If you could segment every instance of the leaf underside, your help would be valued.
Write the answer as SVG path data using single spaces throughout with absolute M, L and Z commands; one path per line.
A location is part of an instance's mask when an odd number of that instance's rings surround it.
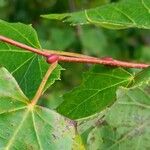
M 127 89 L 125 88 L 120 88 L 117 93 L 117 100 L 107 113 L 106 112 L 105 120 L 107 123 L 107 125 L 96 127 L 90 134 L 88 138 L 88 142 L 90 149 L 98 147 L 98 148 L 103 150 L 108 149 L 116 150 L 119 149 L 127 149 L 131 150 L 136 149 L 138 150 L 143 149 L 143 150 L 150 149 L 150 142 L 149 144 L 150 138 L 149 136 L 150 134 L 150 83 L 144 83 L 142 85 Z M 95 141 L 91 141 L 94 137 Z
M 73 139 L 75 136 L 74 122 L 64 117 L 53 111 L 43 107 L 35 105 L 36 106 L 31 106 L 29 102 L 30 102 L 28 98 L 23 94 L 15 80 L 12 76 L 6 69 L 1 67 L 0 70 L 0 149 L 12 149 L 10 150 L 20 149 L 24 150 L 29 149 L 40 150 L 59 149 L 63 149 L 70 150 L 73 144 Z
M 120 87 L 117 91 L 117 96 L 116 101 L 109 109 L 105 110 L 105 114 L 101 120 L 99 120 L 99 124 L 95 124 L 95 126 L 91 131 L 89 135 L 87 135 L 87 146 L 89 150 L 96 149 L 103 149 L 101 150 L 109 149 L 113 150 L 126 149 L 132 150 L 135 149 L 139 150 L 141 149 L 145 150 L 150 148 L 150 143 L 149 145 L 150 137 L 149 139 L 150 129 L 150 79 L 149 75 L 150 71 L 150 68 L 147 68 L 140 72 L 135 75 L 133 84 L 128 88 Z
M 63 22 L 68 22 L 72 25 L 74 25 L 81 24 L 79 25 L 88 24 L 93 24 L 107 28 L 114 29 L 118 29 L 133 28 L 133 27 L 137 28 L 150 29 L 150 0 L 122 0 L 121 2 L 109 4 L 95 8 L 90 9 L 83 11 L 73 13 L 55 14 L 42 15 L 42 17 L 49 19 L 52 19 L 63 20 Z

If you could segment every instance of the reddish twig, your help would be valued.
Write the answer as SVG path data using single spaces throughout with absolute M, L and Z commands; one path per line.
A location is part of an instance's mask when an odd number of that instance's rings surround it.
M 0 41 L 2 41 L 17 47 L 24 49 L 37 54 L 40 55 L 45 56 L 43 57 L 47 57 L 51 54 L 48 54 L 48 53 L 37 49 L 26 45 L 22 43 L 18 42 L 4 36 L 1 36 L 0 34 Z
M 75 58 L 69 57 L 59 56 L 59 61 L 67 62 L 71 62 L 84 63 L 99 64 L 107 65 L 111 66 L 115 66 L 129 68 L 145 68 L 149 66 L 150 66 L 150 65 L 146 64 L 138 63 L 133 63 L 121 61 L 112 59 L 113 60 L 101 59 L 95 59 L 79 58 Z
M 1 36 L 0 34 L 0 41 L 1 41 L 5 42 L 14 46 L 16 46 L 20 48 L 24 49 L 37 54 L 40 55 L 44 56 L 45 57 L 49 57 L 49 55 L 53 54 L 65 56 L 75 57 L 86 58 L 93 58 L 94 60 L 94 57 L 84 55 L 76 53 L 66 52 L 59 51 L 49 50 L 42 49 L 41 51 L 41 49 L 37 49 L 24 44 L 11 39 L 4 36 Z
M 52 51 L 42 51 L 42 50 L 31 47 L 19 42 L 15 41 L 11 39 L 0 35 L 0 41 L 1 41 L 5 42 L 14 46 L 16 46 L 29 51 L 45 57 L 46 57 L 48 63 L 52 63 L 57 60 L 59 62 L 70 62 L 83 63 L 100 64 L 114 66 L 130 68 L 145 68 L 149 66 L 150 66 L 149 64 L 138 63 L 134 63 L 122 61 L 112 59 L 102 58 L 97 58 L 80 54 L 65 52 Z

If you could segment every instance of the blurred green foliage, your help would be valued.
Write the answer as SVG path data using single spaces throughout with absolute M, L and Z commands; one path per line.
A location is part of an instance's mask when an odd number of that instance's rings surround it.
M 64 24 L 60 22 L 54 21 L 45 20 L 39 17 L 43 14 L 71 12 L 93 7 L 99 6 L 108 3 L 119 1 L 120 0 L 63 0 L 65 1 L 59 0 L 0 0 L 0 18 L 7 21 L 12 22 L 22 22 L 28 24 L 32 24 L 37 31 L 43 48 L 69 51 L 81 53 L 94 56 L 101 57 L 107 56 L 123 60 L 150 62 L 150 30 L 125 29 L 127 30 L 107 30 L 102 28 L 98 28 L 94 26 L 80 26 L 72 27 L 67 24 Z M 42 105 L 46 105 L 51 108 L 55 109 L 58 104 L 62 101 L 61 98 L 57 98 L 56 102 L 48 102 L 49 99 L 55 99 L 55 97 L 61 96 L 65 92 L 71 89 L 80 83 L 82 78 L 81 73 L 89 68 L 90 65 L 74 64 L 61 64 L 67 70 L 62 72 L 62 81 L 57 82 L 47 93 L 48 94 L 44 95 L 45 103 L 42 102 Z

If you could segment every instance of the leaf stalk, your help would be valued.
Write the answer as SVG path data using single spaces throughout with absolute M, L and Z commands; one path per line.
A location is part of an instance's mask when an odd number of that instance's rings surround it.
M 31 105 L 33 106 L 37 103 L 43 92 L 47 81 L 49 77 L 53 71 L 57 66 L 58 62 L 56 61 L 52 63 L 48 69 L 39 87 L 34 97 L 31 101 Z

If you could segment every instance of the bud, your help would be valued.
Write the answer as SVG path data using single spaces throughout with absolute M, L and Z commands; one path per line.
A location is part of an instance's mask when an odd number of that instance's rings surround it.
M 50 63 L 50 64 L 55 62 L 59 60 L 59 56 L 55 54 L 50 54 L 47 58 L 47 62 Z

